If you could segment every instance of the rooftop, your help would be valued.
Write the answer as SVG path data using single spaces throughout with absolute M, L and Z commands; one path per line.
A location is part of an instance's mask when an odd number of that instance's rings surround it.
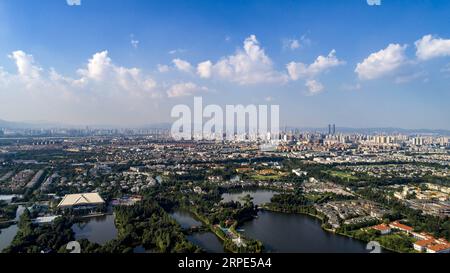
M 413 231 L 413 228 L 409 226 L 399 223 L 401 222 L 395 221 L 390 224 L 391 227 L 397 228 L 403 230 L 409 231 Z
M 58 207 L 67 207 L 81 205 L 96 205 L 105 203 L 105 202 L 98 193 L 83 193 L 81 194 L 70 194 L 65 196 L 58 205 Z

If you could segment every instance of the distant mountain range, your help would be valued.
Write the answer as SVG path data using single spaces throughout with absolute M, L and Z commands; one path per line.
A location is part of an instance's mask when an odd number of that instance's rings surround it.
M 388 127 L 386 128 L 362 128 L 340 127 L 336 127 L 336 133 L 349 133 L 372 134 L 418 134 L 425 135 L 427 134 L 450 135 L 450 130 L 442 129 L 408 129 Z M 13 129 L 41 129 L 64 128 L 83 129 L 87 126 L 79 125 L 70 125 L 59 123 L 54 123 L 42 121 L 32 122 L 13 122 L 0 119 L 0 128 Z M 171 123 L 165 123 L 157 123 L 140 126 L 129 126 L 97 125 L 89 125 L 88 127 L 92 129 L 94 128 L 101 129 L 121 128 L 146 129 L 171 129 Z M 309 132 L 317 132 L 328 133 L 328 127 L 293 127 L 289 126 L 280 128 L 282 130 L 298 130 L 302 132 L 308 131 Z
M 52 123 L 42 121 L 30 122 L 16 122 L 8 121 L 0 119 L 0 128 L 15 129 L 38 129 L 59 128 L 66 128 L 68 127 L 62 124 Z
M 0 128 L 13 129 L 53 129 L 57 128 L 72 129 L 84 129 L 88 127 L 92 129 L 123 129 L 127 128 L 140 129 L 149 129 L 147 128 L 156 129 L 170 129 L 172 124 L 168 123 L 157 123 L 140 126 L 121 126 L 100 124 L 98 125 L 78 125 L 59 123 L 55 123 L 43 121 L 21 122 L 5 121 L 7 120 L 0 119 Z

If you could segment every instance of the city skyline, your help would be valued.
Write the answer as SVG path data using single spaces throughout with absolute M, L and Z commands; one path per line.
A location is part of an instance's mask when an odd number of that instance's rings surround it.
M 237 4 L 221 1 L 196 1 L 194 5 L 179 0 L 168 3 L 145 1 L 129 1 L 123 6 L 120 1 L 81 1 L 79 5 L 69 6 L 65 0 L 55 1 L 4 1 L 0 3 L 0 39 L 5 42 L 0 45 L 0 119 L 11 121 L 41 121 L 74 125 L 113 125 L 123 127 L 172 122 L 170 111 L 174 105 L 183 104 L 191 105 L 195 96 L 202 96 L 206 104 L 280 105 L 280 126 L 323 128 L 332 122 L 344 127 L 363 128 L 450 129 L 448 105 L 450 81 L 450 31 L 445 27 L 448 23 L 450 4 L 446 1 L 423 2 L 385 1 L 379 6 L 369 6 L 365 0 L 343 1 L 287 1 L 279 4 L 269 1 L 248 1 Z

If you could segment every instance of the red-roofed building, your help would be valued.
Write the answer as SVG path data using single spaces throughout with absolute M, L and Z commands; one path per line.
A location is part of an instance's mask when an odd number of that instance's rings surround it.
M 426 248 L 426 252 L 429 253 L 450 253 L 450 244 L 434 244 L 427 247 Z
M 391 233 L 391 228 L 386 224 L 379 224 L 381 225 L 377 225 L 370 228 L 381 232 L 382 235 L 385 235 Z
M 413 246 L 416 251 L 418 251 L 422 252 L 426 250 L 428 246 L 432 245 L 434 242 L 434 240 L 432 239 L 427 239 L 425 240 L 420 240 L 414 243 Z
M 413 228 L 406 225 L 399 223 L 401 222 L 396 221 L 389 224 L 389 226 L 393 229 L 395 229 L 403 231 L 407 233 L 408 234 L 410 234 L 413 230 Z

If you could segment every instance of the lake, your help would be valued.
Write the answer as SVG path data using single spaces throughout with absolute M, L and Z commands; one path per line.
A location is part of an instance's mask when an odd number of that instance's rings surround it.
M 114 215 L 108 215 L 104 216 L 96 217 L 89 218 L 73 225 L 72 230 L 74 231 L 76 240 L 85 239 L 98 244 L 103 245 L 109 241 L 116 238 L 118 233 L 114 222 L 115 218 Z
M 187 239 L 194 244 L 200 247 L 204 250 L 209 253 L 225 253 L 222 243 L 214 233 L 210 232 L 203 232 L 201 233 L 194 233 L 193 235 L 187 236 Z
M 198 246 L 204 250 L 209 253 L 223 253 L 224 251 L 221 241 L 217 237 L 214 233 L 210 232 L 197 232 L 193 234 L 186 237 L 192 243 Z M 200 226 L 203 224 L 197 220 L 188 212 L 180 210 L 178 210 L 170 214 L 184 230 L 196 226 Z
M 193 218 L 191 214 L 188 212 L 178 210 L 170 214 L 177 222 L 183 229 L 188 229 L 195 226 L 201 226 L 202 224 L 201 222 Z
M 246 237 L 262 241 L 265 247 L 265 252 L 294 253 L 369 253 L 366 249 L 366 243 L 353 239 L 328 232 L 322 229 L 320 220 L 307 215 L 297 214 L 288 214 L 265 211 L 260 211 L 257 218 L 242 225 L 239 229 Z M 199 246 L 208 252 L 219 253 L 224 251 L 221 241 L 211 232 L 205 233 L 196 233 L 187 237 L 191 242 Z M 257 205 L 268 203 L 276 192 L 268 190 L 258 190 L 254 191 L 245 191 L 237 193 L 226 193 L 222 195 L 222 202 L 237 201 L 241 202 L 241 199 L 248 194 L 254 198 L 254 204 Z M 188 228 L 192 226 L 197 226 L 201 223 L 193 218 L 189 213 L 177 211 L 171 214 L 183 228 Z
M 18 226 L 16 225 L 12 225 L 7 228 L 1 229 L 0 234 L 0 253 L 10 245 L 16 235 L 18 231 Z
M 263 204 L 268 203 L 272 200 L 271 199 L 277 192 L 269 190 L 257 190 L 253 191 L 244 191 L 237 193 L 226 193 L 222 194 L 222 202 L 228 202 L 233 201 L 238 202 L 242 202 L 242 197 L 243 199 L 246 195 L 250 195 L 253 199 L 254 204 L 259 206 Z
M 240 228 L 245 236 L 262 241 L 265 247 L 265 251 L 270 252 L 293 253 L 368 253 L 365 243 L 357 240 L 327 232 L 321 228 L 321 221 L 308 215 L 296 214 L 288 214 L 265 211 L 260 211 L 257 218 L 252 221 L 246 223 Z
M 1 229 L 0 232 L 0 253 L 11 244 L 18 231 L 18 226 L 15 224 L 5 228 Z M 20 216 L 21 216 L 25 209 L 25 207 L 20 205 L 17 209 L 16 214 L 15 220 L 19 220 Z

